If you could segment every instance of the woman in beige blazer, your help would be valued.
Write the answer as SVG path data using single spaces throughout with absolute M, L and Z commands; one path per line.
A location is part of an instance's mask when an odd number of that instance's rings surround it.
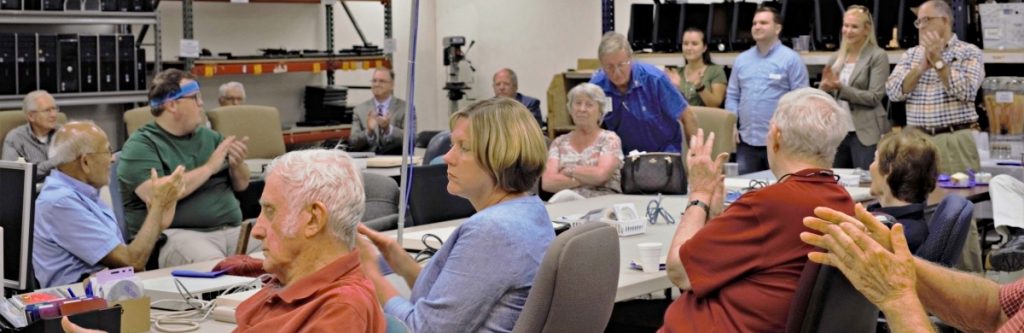
M 842 115 L 848 119 L 849 133 L 840 145 L 834 161 L 834 168 L 858 168 L 867 170 L 874 159 L 876 146 L 882 134 L 887 133 L 891 127 L 882 101 L 885 94 L 885 83 L 890 73 L 888 55 L 877 44 L 871 14 L 865 6 L 853 5 L 844 13 L 842 31 L 843 39 L 839 50 L 831 57 L 824 70 L 820 88 L 834 96 L 845 111 Z

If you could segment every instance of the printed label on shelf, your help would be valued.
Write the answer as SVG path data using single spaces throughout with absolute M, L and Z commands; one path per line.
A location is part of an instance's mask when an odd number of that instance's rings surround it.
M 995 95 L 997 104 L 998 103 L 1004 103 L 1009 104 L 1014 102 L 1014 93 L 1011 91 L 998 91 Z
M 212 66 L 205 66 L 204 71 L 204 76 L 208 77 L 212 77 L 214 74 L 214 67 Z
M 396 51 L 395 50 L 396 43 L 394 38 L 389 38 L 385 39 L 382 46 L 383 46 L 383 53 L 388 54 L 392 54 Z
M 321 69 L 321 64 L 319 63 L 314 63 L 312 66 L 312 70 L 314 73 L 318 73 Z
M 334 5 L 336 2 L 336 0 L 321 0 L 321 4 L 326 5 Z
M 254 64 L 253 67 L 253 73 L 257 75 L 262 74 L 263 70 L 262 69 L 262 65 L 260 64 Z
M 249 0 L 230 0 L 230 3 L 241 4 L 249 3 Z
M 199 58 L 201 49 L 198 40 L 182 39 L 180 42 L 180 49 L 179 56 L 187 58 Z

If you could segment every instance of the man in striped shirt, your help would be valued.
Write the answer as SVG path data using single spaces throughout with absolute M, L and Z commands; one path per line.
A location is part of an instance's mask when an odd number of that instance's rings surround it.
M 886 85 L 887 93 L 891 101 L 906 101 L 907 125 L 920 128 L 926 133 L 932 135 L 940 153 L 939 171 L 943 173 L 965 172 L 968 168 L 980 169 L 980 161 L 973 133 L 980 128 L 977 123 L 978 117 L 974 104 L 975 98 L 984 77 L 982 53 L 976 46 L 959 40 L 952 32 L 953 19 L 951 7 L 943 1 L 932 0 L 924 3 L 918 9 L 915 24 L 919 32 L 920 45 L 909 49 L 890 75 Z

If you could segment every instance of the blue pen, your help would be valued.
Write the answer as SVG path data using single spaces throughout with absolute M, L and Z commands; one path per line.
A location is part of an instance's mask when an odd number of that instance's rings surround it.
M 78 298 L 76 294 L 73 292 L 72 288 L 68 287 L 67 290 L 72 299 L 76 299 Z
M 91 280 L 91 278 L 89 282 L 87 282 L 87 283 L 84 289 L 85 289 L 85 294 L 87 298 L 92 298 L 94 297 L 92 285 Z

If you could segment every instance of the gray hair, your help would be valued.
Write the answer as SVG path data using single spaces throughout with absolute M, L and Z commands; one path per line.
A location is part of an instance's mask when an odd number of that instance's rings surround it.
M 73 161 L 82 155 L 89 153 L 93 153 L 92 148 L 97 142 L 97 138 L 84 131 L 68 131 L 68 135 L 55 135 L 52 143 L 48 150 L 48 161 L 54 165 L 61 165 Z M 75 123 L 82 123 L 89 124 L 98 129 L 94 122 L 90 120 L 74 120 L 64 125 L 64 128 L 73 128 Z
M 923 3 L 922 6 L 925 4 L 931 4 L 932 7 L 942 15 L 950 20 L 950 23 L 952 23 L 953 17 L 953 12 L 951 7 L 947 1 L 941 0 L 930 0 Z
M 243 84 L 235 81 L 231 81 L 223 84 L 219 88 L 219 96 L 222 97 L 226 95 L 229 90 L 234 89 L 238 89 L 241 93 L 242 97 L 245 98 L 246 96 L 245 90 Z
M 772 118 L 774 125 L 784 134 L 785 138 L 780 144 L 780 150 L 819 162 L 824 166 L 831 166 L 835 157 L 838 146 L 847 134 L 844 121 L 841 115 L 841 108 L 830 95 L 818 89 L 808 87 L 795 90 L 783 95 Z
M 597 103 L 601 114 L 598 121 L 599 126 L 602 122 L 605 114 L 607 99 L 602 88 L 594 84 L 585 82 L 577 85 L 570 90 L 567 95 L 568 97 L 567 108 L 571 113 L 572 105 L 577 98 L 585 96 Z
M 304 205 L 318 200 L 326 207 L 328 220 L 327 225 L 332 236 L 351 250 L 356 246 L 357 226 L 365 210 L 365 195 L 361 174 L 348 154 L 339 150 L 311 149 L 290 152 L 276 158 L 268 164 L 266 175 L 277 174 L 288 187 L 285 191 L 288 193 L 290 209 L 293 215 L 288 219 L 294 221 L 284 228 L 287 234 L 295 234 L 298 226 L 294 219 L 295 214 L 299 213 Z
M 631 45 L 625 35 L 612 31 L 603 35 L 600 42 L 598 52 L 598 58 L 600 59 L 609 54 L 622 50 L 626 51 L 627 55 L 632 56 L 633 52 Z
M 45 90 L 36 90 L 29 93 L 24 97 L 23 104 L 23 111 L 27 114 L 33 111 L 37 111 L 38 107 L 38 102 L 37 102 L 40 97 L 46 97 L 55 102 L 55 100 L 51 94 Z
M 495 72 L 495 73 L 492 77 L 492 82 L 494 81 L 494 77 L 496 77 L 499 73 L 503 72 L 507 72 L 509 75 L 511 83 L 515 86 L 518 87 L 518 78 L 516 73 L 512 70 L 508 68 L 502 68 Z

